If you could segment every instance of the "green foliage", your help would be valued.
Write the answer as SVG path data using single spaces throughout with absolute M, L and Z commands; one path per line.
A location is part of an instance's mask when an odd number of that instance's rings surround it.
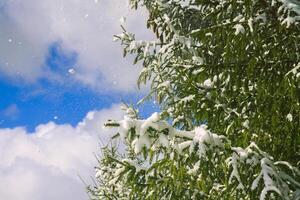
M 155 114 L 145 120 L 140 120 L 134 108 L 127 108 L 124 120 L 118 122 L 110 121 L 107 125 L 118 129 L 118 133 L 113 138 L 121 137 L 124 144 L 122 153 L 118 153 L 115 147 L 105 148 L 97 169 L 97 185 L 88 188 L 92 199 L 249 199 L 300 199 L 300 65 L 300 3 L 295 0 L 247 0 L 243 1 L 229 0 L 130 0 L 132 7 L 136 9 L 140 6 L 145 6 L 150 14 L 146 26 L 153 30 L 158 40 L 153 41 L 136 41 L 134 34 L 127 32 L 123 26 L 123 33 L 114 37 L 122 43 L 125 56 L 132 53 L 136 56 L 133 62 L 144 65 L 138 80 L 139 85 L 151 82 L 151 90 L 145 100 L 154 97 L 161 106 L 161 115 Z M 173 122 L 171 126 L 164 120 Z
M 145 83 L 151 79 L 151 93 L 161 105 L 164 117 L 174 120 L 174 125 L 189 129 L 206 121 L 210 129 L 218 133 L 225 133 L 235 145 L 246 147 L 250 141 L 255 141 L 278 159 L 284 159 L 296 164 L 300 159 L 300 66 L 300 3 L 296 1 L 264 0 L 242 1 L 219 1 L 194 0 L 189 1 L 169 0 L 135 0 L 131 2 L 134 7 L 139 3 L 146 7 L 149 12 L 148 26 L 156 35 L 159 41 L 135 41 L 134 35 L 126 32 L 116 37 L 121 40 L 124 47 L 124 52 L 136 55 L 135 63 L 141 61 L 144 67 L 139 79 L 139 84 Z
M 117 122 L 108 122 L 107 126 L 119 126 L 118 136 L 125 142 L 126 148 L 122 154 L 117 154 L 117 147 L 105 147 L 103 156 L 97 169 L 97 186 L 89 188 L 89 193 L 93 199 L 188 199 L 257 199 L 284 199 L 295 200 L 300 198 L 300 173 L 298 169 L 285 162 L 274 162 L 273 158 L 261 150 L 253 142 L 246 148 L 232 147 L 230 142 L 226 137 L 214 134 L 207 130 L 205 126 L 198 127 L 191 131 L 176 130 L 165 121 L 161 120 L 155 112 L 149 119 L 141 120 L 125 116 L 124 120 Z

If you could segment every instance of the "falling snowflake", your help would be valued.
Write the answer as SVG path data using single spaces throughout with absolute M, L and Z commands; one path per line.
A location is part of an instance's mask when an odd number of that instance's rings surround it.
M 68 70 L 68 73 L 73 75 L 74 74 L 76 73 L 75 69 L 71 68 Z

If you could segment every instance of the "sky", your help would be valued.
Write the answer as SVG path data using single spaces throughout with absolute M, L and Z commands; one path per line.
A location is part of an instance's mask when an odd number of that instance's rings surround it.
M 105 144 L 109 139 L 110 131 L 103 129 L 102 125 L 108 119 L 121 119 L 123 115 L 120 106 L 122 102 L 134 104 L 147 93 L 147 87 L 139 91 L 135 82 L 142 67 L 132 65 L 132 57 L 123 58 L 120 44 L 112 41 L 113 35 L 121 32 L 120 23 L 120 18 L 126 16 L 125 27 L 130 31 L 136 33 L 137 39 L 153 39 L 152 33 L 146 29 L 147 12 L 143 9 L 136 11 L 131 10 L 126 0 L 0 0 L 0 161 L 0 199 L 19 200 L 75 200 L 88 199 L 82 179 L 89 183 L 94 175 L 94 168 L 96 164 L 95 153 L 99 152 L 100 146 Z M 139 107 L 142 118 L 159 108 L 154 104 L 149 102 Z

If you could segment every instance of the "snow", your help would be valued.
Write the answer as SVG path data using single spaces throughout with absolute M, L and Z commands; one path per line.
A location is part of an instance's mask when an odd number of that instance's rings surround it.
M 170 126 L 169 131 L 170 131 L 170 135 L 172 135 L 182 138 L 186 138 L 193 139 L 194 135 L 194 132 L 192 131 L 188 131 L 178 130 L 174 128 L 171 128 Z
M 161 83 L 158 85 L 158 88 L 165 87 L 165 88 L 169 88 L 171 84 L 170 81 L 166 81 Z
M 232 150 L 235 151 L 236 155 L 237 154 L 241 160 L 246 160 L 248 156 L 248 152 L 244 149 L 240 147 L 232 147 Z
M 289 113 L 286 117 L 289 122 L 292 122 L 293 121 L 293 117 L 291 113 Z
M 249 120 L 246 120 L 242 123 L 243 127 L 244 127 L 248 129 L 249 129 Z
M 159 125 L 158 124 L 154 124 L 159 121 L 160 117 L 158 113 L 156 112 L 152 114 L 149 118 L 144 121 L 140 127 L 140 135 L 144 135 L 148 129 L 150 127 L 151 127 L 155 128 L 159 130 L 161 128 L 157 126 Z
M 264 24 L 265 22 L 266 24 L 267 20 L 266 13 L 262 13 L 262 14 L 257 15 L 254 20 L 254 22 L 256 22 L 260 20 L 262 20 Z
M 145 46 L 146 42 L 144 41 L 133 41 L 130 43 L 129 50 L 131 51 L 139 48 L 143 46 Z
M 193 168 L 191 168 L 188 172 L 188 174 L 192 175 L 196 175 L 200 167 L 200 160 L 194 164 Z
M 195 97 L 195 95 L 190 95 L 186 97 L 185 97 L 180 100 L 180 102 L 185 103 L 192 101 Z
M 129 118 L 125 116 L 124 119 L 118 122 L 119 126 L 119 131 L 121 138 L 126 139 L 129 131 L 133 128 L 135 128 L 136 138 L 130 143 L 136 154 L 140 154 L 144 146 L 147 149 L 151 148 L 151 145 L 161 146 L 165 147 L 170 148 L 170 139 L 174 137 L 185 138 L 189 140 L 178 145 L 180 151 L 192 145 L 198 144 L 202 147 L 199 153 L 205 155 L 205 153 L 210 146 L 215 147 L 223 148 L 224 146 L 222 140 L 225 136 L 219 136 L 215 134 L 209 132 L 204 125 L 198 127 L 191 131 L 178 130 L 169 125 L 166 121 L 160 120 L 160 116 L 159 113 L 153 113 L 150 117 L 145 120 L 140 120 Z M 148 130 L 150 127 L 158 131 L 158 136 L 149 136 Z M 161 131 L 166 129 L 169 131 L 167 136 Z M 157 137 L 158 139 L 156 140 L 151 137 Z
M 249 18 L 248 21 L 248 25 L 250 29 L 251 34 L 253 31 L 253 18 Z
M 281 194 L 281 193 L 278 188 L 274 185 L 274 180 L 273 182 L 272 176 L 276 175 L 272 168 L 269 166 L 270 162 L 271 161 L 266 158 L 263 158 L 261 161 L 261 166 L 262 170 L 261 172 L 263 177 L 264 183 L 265 186 L 260 195 L 260 200 L 264 200 L 268 192 L 271 191 L 277 192 L 280 196 Z
M 125 18 L 124 16 L 120 18 L 120 24 L 123 25 L 126 23 L 126 16 Z
M 214 83 L 210 80 L 212 79 L 207 79 L 203 82 L 203 86 L 208 89 L 211 88 L 212 88 L 213 84 Z
M 115 167 L 118 168 L 115 172 L 114 176 L 117 177 L 122 173 L 124 172 L 125 168 L 124 166 L 120 166 L 120 164 L 119 164 Z
M 169 148 L 170 144 L 169 145 L 169 140 L 166 135 L 162 134 L 160 134 L 159 137 L 159 141 L 162 146 L 165 147 Z
M 140 165 L 134 161 L 130 159 L 123 159 L 122 162 L 125 163 L 129 164 L 131 166 L 135 167 L 136 171 L 136 172 L 140 172 L 142 170 L 147 170 L 147 168 Z
M 261 178 L 262 178 L 262 172 L 260 172 L 260 174 L 256 177 L 251 186 L 251 190 L 255 190 L 257 187 Z
M 200 68 L 198 69 L 193 71 L 194 76 L 195 75 L 199 74 L 204 71 L 204 68 Z
M 298 65 L 294 65 L 294 68 L 287 73 L 286 74 L 285 76 L 287 76 L 292 73 L 293 74 L 295 75 L 300 68 L 300 62 L 298 63 L 296 64 Z
M 70 68 L 68 71 L 68 73 L 72 75 L 76 73 L 76 72 L 74 68 Z
M 189 147 L 193 142 L 191 141 L 186 141 L 184 142 L 183 142 L 179 144 L 178 145 L 178 150 L 180 153 L 184 151 L 183 150 Z
M 210 133 L 207 131 L 206 131 L 204 127 L 197 127 L 195 130 L 195 134 L 194 139 L 193 137 L 194 142 L 204 143 L 208 143 L 208 144 L 212 143 L 212 139 Z
M 145 120 L 140 120 L 134 115 L 125 118 L 120 124 L 120 129 L 125 139 L 127 138 L 129 130 L 135 133 L 132 140 L 129 144 L 136 154 L 140 155 L 143 149 L 156 151 L 158 149 L 169 152 L 175 150 L 171 155 L 178 153 L 188 157 L 192 151 L 196 155 L 198 159 L 194 165 L 186 166 L 190 174 L 195 174 L 200 169 L 200 161 L 215 162 L 216 157 L 210 160 L 211 154 L 216 155 L 221 154 L 226 156 L 229 173 L 229 183 L 241 190 L 248 189 L 251 185 L 251 190 L 258 190 L 261 199 L 265 199 L 267 193 L 271 191 L 278 192 L 282 189 L 276 186 L 278 174 L 273 169 L 272 158 L 258 149 L 255 143 L 251 143 L 247 148 L 236 147 L 232 147 L 229 141 L 224 136 L 215 134 L 211 132 L 204 126 L 200 126 L 182 130 L 176 128 L 171 126 L 167 121 L 161 120 L 159 113 L 155 113 Z M 196 65 L 203 65 L 210 56 L 204 58 L 207 54 L 212 55 L 217 52 L 215 46 L 206 43 L 202 44 L 200 39 L 196 36 L 194 40 L 188 36 L 184 36 L 174 28 L 181 26 L 174 20 L 171 13 L 164 14 L 162 11 L 162 18 L 153 19 L 156 24 L 171 33 L 162 33 L 163 40 L 156 52 L 158 56 L 154 58 L 146 74 L 162 69 L 158 76 L 173 76 L 167 81 L 161 81 L 160 77 L 156 79 L 154 85 L 155 89 L 172 93 L 171 86 L 176 89 L 176 85 L 173 81 L 178 79 L 185 81 L 189 77 L 176 72 L 177 67 L 186 71 L 191 72 L 195 75 L 204 72 L 199 78 L 202 82 L 196 83 L 202 93 L 189 95 L 183 92 L 175 95 L 177 99 L 174 98 L 175 105 L 166 109 L 172 118 L 174 118 L 173 122 L 181 122 L 186 120 L 186 113 L 178 107 L 184 107 L 190 103 L 198 102 L 202 109 L 206 108 L 208 104 L 204 104 L 202 99 L 206 100 L 212 96 L 207 90 L 215 86 L 219 90 L 223 93 L 230 82 L 230 75 L 226 74 L 222 75 L 216 75 L 212 78 L 205 76 L 207 72 L 206 65 L 201 68 Z M 230 16 L 230 19 L 226 19 L 217 25 L 229 27 L 231 33 L 239 36 L 247 33 L 247 37 L 257 29 L 263 27 L 262 23 L 266 23 L 269 17 L 265 14 L 263 9 L 258 12 L 250 15 L 243 13 L 236 16 Z M 222 101 L 216 102 L 216 108 L 223 108 L 227 114 L 228 118 L 235 115 L 241 119 L 241 131 L 250 128 L 250 124 L 251 117 L 248 112 L 249 105 L 242 105 L 242 111 L 231 108 L 227 108 L 227 104 Z M 146 41 L 133 41 L 129 40 L 128 45 L 129 51 L 136 52 L 137 49 L 141 50 L 140 57 L 147 57 L 151 53 L 152 47 L 156 45 Z M 297 20 L 293 14 L 286 13 L 279 19 L 281 24 L 287 27 L 292 26 Z M 184 53 L 188 54 L 189 60 L 182 59 L 177 62 L 176 55 L 172 54 L 175 48 L 182 48 Z M 250 91 L 256 90 L 258 86 L 254 82 L 250 82 L 248 85 L 241 89 L 233 85 L 234 91 L 246 92 L 249 88 Z M 190 32 L 195 33 L 199 32 L 200 36 L 204 32 L 206 37 L 213 37 L 211 32 L 206 33 L 202 28 Z M 174 1 L 158 1 L 159 6 L 170 6 L 169 3 Z M 256 173 L 253 177 L 246 177 L 248 168 Z M 287 1 L 280 1 L 286 6 L 281 8 L 284 13 L 287 6 L 292 7 Z M 251 50 L 255 45 L 250 41 L 246 48 L 246 51 Z M 288 121 L 292 122 L 294 116 L 290 113 L 285 117 Z M 229 121 L 227 125 L 226 135 L 234 124 Z M 295 67 L 291 72 L 293 76 L 297 74 L 299 67 Z M 215 85 L 220 82 L 225 87 L 220 88 Z M 243 0 L 236 3 L 243 5 Z M 268 49 L 270 45 L 261 47 Z M 119 37 L 129 37 L 124 34 Z M 257 136 L 252 133 L 253 139 Z M 157 30 L 160 32 L 166 32 L 163 30 Z M 207 40 L 214 38 L 204 38 Z M 192 54 L 192 60 L 189 58 Z M 172 74 L 173 71 L 178 74 Z M 121 23 L 125 22 L 121 19 Z M 199 98 L 199 102 L 195 101 Z M 234 17 L 233 22 L 231 17 Z M 172 95 L 167 96 L 172 98 Z
M 240 34 L 244 34 L 245 32 L 245 31 L 244 27 L 240 24 L 236 24 L 233 28 L 235 29 L 235 33 L 233 34 L 237 35 Z
M 233 22 L 239 22 L 243 17 L 243 15 L 239 14 L 241 15 L 239 15 L 233 19 Z
M 126 114 L 123 120 L 113 123 L 119 123 L 120 134 L 126 139 L 129 132 L 135 131 L 131 142 L 129 140 L 129 145 L 134 151 L 135 155 L 141 155 L 144 147 L 146 151 L 150 150 L 158 153 L 162 146 L 169 152 L 171 157 L 175 155 L 173 151 L 188 157 L 192 152 L 197 153 L 199 159 L 192 165 L 187 167 L 187 173 L 194 176 L 201 171 L 200 163 L 205 162 L 216 162 L 217 155 L 224 155 L 224 152 L 229 150 L 231 155 L 226 159 L 226 163 L 230 171 L 229 178 L 229 184 L 236 185 L 237 190 L 245 191 L 248 186 L 253 190 L 258 190 L 260 182 L 263 186 L 260 192 L 260 200 L 264 200 L 269 192 L 277 193 L 281 196 L 286 196 L 282 192 L 285 188 L 283 180 L 282 173 L 277 173 L 278 169 L 274 169 L 275 165 L 286 164 L 282 162 L 273 163 L 272 158 L 266 153 L 260 150 L 256 144 L 252 142 L 247 148 L 235 147 L 231 147 L 225 136 L 216 134 L 209 131 L 206 125 L 199 126 L 189 131 L 183 130 L 179 130 L 173 127 L 166 121 L 162 120 L 159 113 L 154 113 L 148 118 L 144 120 L 137 119 L 134 114 L 134 110 L 130 108 L 124 108 Z M 136 173 L 142 170 L 147 170 L 150 168 L 144 167 L 146 162 L 142 163 L 128 159 L 123 159 L 122 162 L 136 168 Z M 258 169 L 257 175 L 249 183 L 249 176 L 245 182 L 244 178 L 245 172 L 245 167 L 251 169 Z M 114 173 L 118 175 L 122 173 L 123 168 L 119 166 Z M 211 154 L 207 154 L 212 151 L 213 158 L 209 161 Z M 247 120 L 242 125 L 249 126 Z M 111 181 L 112 185 L 116 179 L 112 179 Z M 225 148 L 225 144 L 229 145 L 229 148 Z M 99 171 L 96 176 L 101 176 Z M 297 182 L 290 178 L 291 182 Z M 289 165 L 290 170 L 294 169 Z M 150 133 L 148 128 L 152 128 Z M 156 156 L 160 156 L 159 152 Z M 241 177 L 243 174 L 243 180 Z
M 125 119 L 119 122 L 120 127 L 119 125 L 119 129 L 118 133 L 119 132 L 122 139 L 126 139 L 127 137 L 128 132 L 133 126 L 134 125 L 130 119 Z
M 234 177 L 238 182 L 238 188 L 236 189 L 240 189 L 244 190 L 244 186 L 241 180 L 238 170 L 238 164 L 239 156 L 235 153 L 233 153 L 231 157 L 227 159 L 227 165 L 232 167 L 232 171 L 229 178 L 229 184 L 232 184 L 233 182 Z
M 192 59 L 196 65 L 203 65 L 204 63 L 204 59 L 201 57 L 197 56 L 193 56 Z
M 146 135 L 143 135 L 139 137 L 134 140 L 133 139 L 132 145 L 134 149 L 134 152 L 137 154 L 141 153 L 142 150 L 144 146 L 145 147 L 148 149 L 151 147 L 151 143 L 152 143 L 151 139 Z
M 296 17 L 292 17 L 288 16 L 288 17 L 284 19 L 281 23 L 281 25 L 285 25 L 286 23 L 286 27 L 289 28 L 294 22 L 295 24 L 295 22 L 297 18 Z
M 287 10 L 292 10 L 298 15 L 300 15 L 300 6 L 296 3 L 297 1 L 295 2 L 291 0 L 276 0 L 282 3 L 282 5 L 279 9 L 278 11 L 279 13 L 282 9 Z
M 146 42 L 146 44 L 144 48 L 144 57 L 148 56 L 149 55 L 150 43 L 151 42 Z
M 268 186 L 270 187 L 265 187 L 262 191 L 260 195 L 260 200 L 265 200 L 266 196 L 269 191 L 273 191 L 279 193 L 277 194 L 281 194 L 279 190 L 274 186 Z

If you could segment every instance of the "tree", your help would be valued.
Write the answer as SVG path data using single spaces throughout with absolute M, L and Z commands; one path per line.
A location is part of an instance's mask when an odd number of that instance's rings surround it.
M 292 0 L 275 0 L 271 1 L 261 0 L 246 1 L 196 0 L 185 1 L 175 0 L 130 0 L 133 7 L 145 6 L 150 14 L 147 25 L 157 35 L 157 41 L 136 41 L 134 34 L 130 33 L 123 27 L 123 33 L 115 37 L 124 45 L 124 55 L 136 54 L 135 63 L 142 63 L 143 68 L 138 81 L 138 85 L 151 81 L 151 92 L 145 99 L 154 97 L 161 106 L 161 113 L 153 115 L 145 120 L 140 120 L 135 110 L 127 107 L 125 119 L 119 122 L 111 121 L 106 125 L 120 127 L 117 136 L 121 136 L 127 147 L 126 152 L 118 153 L 114 147 L 107 147 L 100 161 L 99 171 L 107 176 L 97 178 L 104 182 L 94 188 L 89 187 L 92 198 L 123 199 L 255 199 L 280 199 L 300 199 L 299 168 L 293 166 L 300 166 L 300 41 L 300 3 Z M 118 188 L 127 187 L 127 191 L 104 190 L 116 184 Z M 111 168 L 109 173 L 102 169 Z M 285 160 L 285 162 L 274 162 L 277 160 Z M 173 122 L 171 127 L 167 121 Z

